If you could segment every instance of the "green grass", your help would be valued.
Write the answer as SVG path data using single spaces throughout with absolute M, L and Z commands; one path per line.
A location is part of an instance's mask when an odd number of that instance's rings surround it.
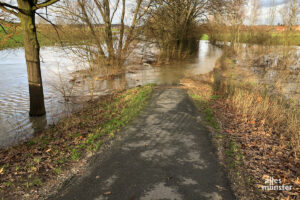
M 288 37 L 289 42 L 292 44 L 296 45 L 300 45 L 300 32 L 295 32 L 297 33 L 291 33 Z M 272 38 L 277 39 L 281 42 L 279 43 L 283 43 L 284 41 L 284 36 L 285 38 L 284 34 L 280 33 L 273 33 L 272 36 Z
M 204 114 L 204 118 L 207 123 L 211 126 L 216 129 L 219 129 L 219 125 L 215 117 L 215 111 L 210 107 L 211 103 L 210 100 L 216 100 L 220 98 L 220 96 L 211 96 L 210 99 L 207 99 L 197 94 L 189 92 L 189 96 L 193 99 L 194 103 L 199 110 Z
M 61 42 L 67 45 L 78 44 L 89 44 L 94 41 L 89 39 L 88 35 L 81 30 L 76 29 L 71 27 L 63 28 L 58 27 L 55 29 L 50 25 L 37 25 L 37 35 L 40 46 L 52 46 L 59 45 Z M 16 48 L 23 47 L 23 34 L 21 29 L 19 26 L 15 27 L 9 23 L 8 25 L 4 25 L 6 33 L 0 27 L 0 50 L 5 49 L 12 48 Z M 115 27 L 111 29 L 114 35 L 119 34 L 119 29 Z M 56 31 L 60 32 L 59 33 L 59 38 L 58 36 Z M 8 28 L 9 25 L 13 28 Z M 125 28 L 125 33 L 127 30 Z
M 72 154 L 71 155 L 72 159 L 76 161 L 80 160 L 81 155 L 81 151 L 75 148 L 72 149 Z
M 242 43 L 258 44 L 273 45 L 286 45 L 284 44 L 298 46 L 300 45 L 300 32 L 297 32 L 291 33 L 287 36 L 283 33 L 276 33 L 266 32 L 258 31 L 260 32 L 255 32 L 251 34 L 250 32 L 241 32 L 239 42 Z M 208 38 L 215 40 L 216 41 L 227 41 L 227 42 L 231 41 L 233 37 L 232 34 L 228 33 L 216 33 L 218 34 L 214 34 L 214 36 Z
M 16 31 L 13 31 L 9 29 L 6 29 L 7 34 L 0 27 L 0 42 L 1 40 L 0 46 L 0 50 L 12 48 L 18 48 L 23 47 L 23 33 L 17 27 Z M 47 33 L 43 33 L 38 30 L 37 35 L 38 35 L 38 39 L 40 46 L 53 46 L 57 44 L 57 39 L 53 39 L 56 37 L 49 37 L 48 38 Z
M 232 140 L 230 140 L 226 146 L 225 151 L 226 158 L 227 164 L 229 168 L 235 168 L 241 164 L 242 162 L 243 156 L 242 154 L 240 145 Z
M 209 35 L 205 34 L 203 34 L 200 39 L 201 40 L 209 40 Z
M 0 47 L 0 51 L 1 49 L 12 48 L 16 48 L 22 46 L 23 46 L 23 38 L 22 33 L 21 35 L 19 31 L 14 31 L 10 29 L 6 29 L 6 34 L 2 28 L 0 28 L 0 42 L 1 40 Z
M 208 107 L 204 110 L 205 115 L 205 119 L 213 128 L 218 129 L 219 129 L 219 126 L 215 117 L 215 111 Z
M 200 100 L 202 97 L 200 95 L 196 94 L 190 94 L 190 97 L 195 100 Z
M 212 100 L 217 100 L 221 98 L 221 96 L 219 95 L 213 95 L 209 98 Z

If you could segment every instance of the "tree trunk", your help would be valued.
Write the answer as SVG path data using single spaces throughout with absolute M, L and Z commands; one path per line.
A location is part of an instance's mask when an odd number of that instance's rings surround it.
M 18 7 L 24 11 L 20 16 L 21 25 L 23 30 L 24 43 L 25 55 L 27 67 L 29 87 L 30 103 L 30 113 L 29 111 L 30 116 L 40 116 L 45 114 L 44 98 L 42 81 L 40 65 L 40 49 L 39 44 L 37 39 L 37 35 L 35 23 L 35 11 L 32 9 L 33 5 L 27 0 L 18 0 Z
M 103 7 L 104 12 L 104 16 L 103 16 L 105 24 L 105 38 L 108 52 L 109 58 L 109 63 L 112 67 L 114 65 L 115 55 L 114 53 L 113 40 L 112 30 L 110 16 L 110 4 L 108 0 L 105 0 L 104 3 L 104 9 Z
M 120 33 L 117 54 L 117 62 L 118 66 L 121 66 L 123 63 L 122 56 L 123 44 L 124 30 L 125 28 L 124 21 L 126 9 L 126 0 L 122 0 L 122 11 L 121 20 L 120 29 Z

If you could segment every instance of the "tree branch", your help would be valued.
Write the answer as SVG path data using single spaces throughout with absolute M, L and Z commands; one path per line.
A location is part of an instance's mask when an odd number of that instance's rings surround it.
M 20 10 L 19 8 L 6 3 L 0 2 L 0 9 L 4 11 L 5 12 L 9 13 L 10 14 L 14 14 L 12 15 L 18 16 L 18 12 L 14 11 L 15 10 L 20 11 Z
M 34 9 L 35 10 L 49 6 L 61 0 L 48 0 L 44 2 L 36 5 Z
M 84 17 L 82 18 L 83 20 L 88 26 L 92 34 L 92 35 L 96 41 L 96 45 L 97 45 L 100 52 L 99 52 L 102 57 L 105 58 L 105 54 L 101 45 L 101 42 L 97 36 L 94 28 L 89 18 L 87 13 L 86 8 L 85 2 L 84 2 L 81 0 L 77 0 L 77 2 L 81 9 L 82 13 Z
M 9 34 L 8 33 L 5 29 L 1 23 L 0 25 L 1 29 L 3 30 L 5 34 Z
M 7 32 L 7 31 L 3 25 L 1 25 L 7 23 L 11 23 L 12 22 L 8 22 L 0 19 L 0 26 L 2 30 L 3 30 L 6 35 L 14 35 L 16 31 L 16 27 L 14 27 L 14 33 L 11 33 Z M 11 40 L 12 39 L 15 43 L 20 43 L 20 44 L 22 43 L 14 39 L 14 37 L 9 36 Z M 2 21 L 2 24 L 1 23 Z
M 37 15 L 46 21 L 50 24 L 52 25 L 55 30 L 59 40 L 61 47 L 63 47 L 63 44 L 61 38 L 57 29 L 57 26 L 49 20 L 43 16 L 39 13 L 36 13 Z
M 11 5 L 0 1 L 0 6 L 4 6 L 9 8 L 14 9 L 19 11 L 19 8 L 15 6 L 13 6 Z
M 109 21 L 113 21 L 114 16 L 118 8 L 120 0 L 117 0 L 117 1 L 115 5 L 115 9 L 114 7 L 113 13 L 111 17 L 111 20 Z

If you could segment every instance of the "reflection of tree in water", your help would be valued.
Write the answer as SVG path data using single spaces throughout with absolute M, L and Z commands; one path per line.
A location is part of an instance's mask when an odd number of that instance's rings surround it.
M 207 45 L 208 49 L 205 56 L 206 58 L 208 57 L 211 58 L 209 57 L 214 57 L 215 56 L 215 52 L 216 52 L 218 47 L 211 45 Z
M 128 88 L 128 83 L 126 77 L 126 73 L 121 73 L 117 75 L 110 79 L 106 80 L 106 89 L 111 90 L 119 90 Z
M 185 64 L 183 63 L 179 63 L 168 66 L 162 67 L 159 73 L 159 80 L 160 84 L 167 85 L 171 85 L 178 84 L 181 78 L 183 78 L 185 75 L 189 70 L 187 67 L 184 67 Z

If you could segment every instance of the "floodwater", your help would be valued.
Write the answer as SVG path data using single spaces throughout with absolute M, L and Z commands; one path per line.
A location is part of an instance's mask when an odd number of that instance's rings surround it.
M 23 49 L 9 50 L 0 50 L 0 148 L 2 148 L 25 140 L 42 130 L 49 125 L 54 123 L 71 112 L 82 107 L 85 101 L 81 101 L 84 97 L 104 95 L 115 89 L 130 87 L 152 83 L 163 85 L 178 84 L 182 78 L 189 75 L 202 74 L 210 72 L 214 67 L 217 60 L 222 54 L 222 50 L 212 45 L 205 41 L 200 41 L 198 55 L 194 58 L 179 63 L 156 67 L 147 64 L 136 67 L 128 68 L 128 72 L 121 78 L 116 78 L 112 80 L 93 79 L 93 81 L 89 80 L 74 80 L 74 72 L 81 69 L 79 62 L 71 52 L 57 47 L 46 47 L 41 49 L 41 66 L 44 89 L 45 103 L 47 115 L 42 117 L 28 117 L 29 101 L 27 75 L 24 51 Z
M 295 46 L 289 47 L 275 46 L 271 48 L 262 46 L 249 45 L 242 49 L 241 55 L 238 59 L 241 65 L 248 66 L 251 72 L 257 76 L 257 82 L 262 83 L 266 85 L 269 93 L 275 95 L 280 95 L 287 99 L 300 103 L 300 47 Z

